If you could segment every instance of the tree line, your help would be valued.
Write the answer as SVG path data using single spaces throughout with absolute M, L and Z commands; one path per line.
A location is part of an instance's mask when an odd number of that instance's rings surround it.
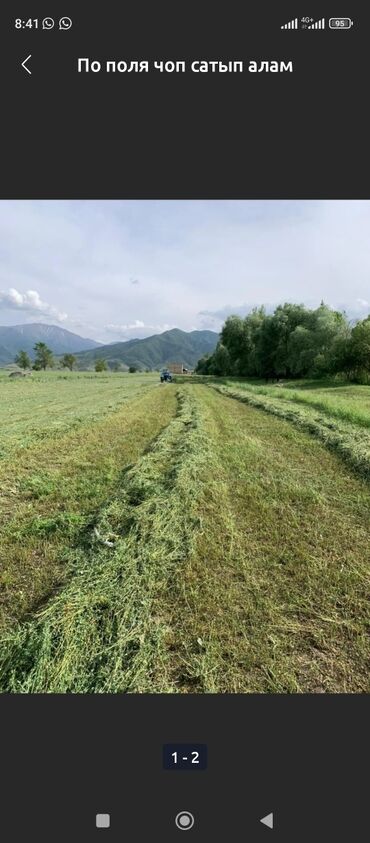
M 55 364 L 53 353 L 44 342 L 39 341 L 35 344 L 33 348 L 35 352 L 35 357 L 33 363 L 31 360 L 27 352 L 23 350 L 19 351 L 15 358 L 15 362 L 22 370 L 31 369 L 38 371 L 45 370 L 48 368 L 53 368 Z M 67 353 L 60 359 L 61 367 L 68 368 L 72 371 L 77 359 L 73 354 Z
M 267 314 L 264 307 L 255 308 L 244 318 L 234 315 L 227 318 L 223 326 L 217 346 L 213 354 L 202 357 L 197 363 L 196 373 L 223 376 L 255 377 L 268 379 L 330 376 L 341 374 L 352 380 L 368 382 L 370 374 L 370 316 L 352 326 L 346 314 L 332 309 L 322 302 L 317 309 L 311 309 L 301 304 L 286 303 L 278 306 L 272 314 Z
M 15 358 L 15 362 L 22 370 L 31 369 L 38 371 L 45 370 L 48 368 L 54 368 L 55 364 L 55 360 L 52 351 L 45 343 L 40 341 L 35 344 L 33 348 L 35 353 L 35 357 L 33 362 L 26 351 L 20 350 Z M 67 368 L 72 372 L 77 359 L 72 353 L 66 353 L 61 357 L 60 364 L 63 368 Z M 101 358 L 95 361 L 95 372 L 103 372 L 109 370 L 105 359 Z M 129 366 L 128 372 L 134 373 L 138 370 L 136 366 Z M 120 371 L 119 364 L 113 364 L 113 371 Z

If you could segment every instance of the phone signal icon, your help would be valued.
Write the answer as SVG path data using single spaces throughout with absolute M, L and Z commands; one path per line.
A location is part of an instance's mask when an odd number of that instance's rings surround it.
M 282 29 L 298 29 L 298 18 L 295 18 L 286 24 L 282 25 L 281 28 Z
M 307 27 L 309 29 L 325 29 L 325 18 L 322 18 L 322 19 L 315 22 Z

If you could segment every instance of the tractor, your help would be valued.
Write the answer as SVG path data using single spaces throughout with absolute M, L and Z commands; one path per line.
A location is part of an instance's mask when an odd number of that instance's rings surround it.
M 172 376 L 171 372 L 167 369 L 162 369 L 160 373 L 160 379 L 161 383 L 166 382 L 172 382 Z

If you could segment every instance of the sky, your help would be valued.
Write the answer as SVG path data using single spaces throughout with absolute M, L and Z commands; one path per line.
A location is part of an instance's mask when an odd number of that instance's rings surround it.
M 245 315 L 252 307 L 264 304 L 271 308 L 288 300 L 317 307 L 322 299 L 333 308 L 347 311 L 350 318 L 364 318 L 370 311 L 370 201 L 290 201 L 286 200 L 200 201 L 54 201 L 0 201 L 0 326 L 39 322 L 58 325 L 83 336 L 106 343 L 151 335 L 176 327 L 187 331 L 203 329 L 219 331 L 227 315 L 234 313 Z

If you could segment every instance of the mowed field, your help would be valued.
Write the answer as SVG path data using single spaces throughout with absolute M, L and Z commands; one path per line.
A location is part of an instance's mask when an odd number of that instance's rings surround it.
M 343 420 L 362 427 L 370 429 L 370 386 L 362 385 L 345 384 L 333 381 L 289 381 L 267 386 L 255 385 L 235 380 L 229 381 L 225 380 L 226 384 L 230 386 L 235 385 L 252 393 L 277 398 L 281 400 L 295 403 L 321 411 L 336 419 Z
M 53 372 L 22 380 L 0 379 L 0 692 L 231 693 L 365 692 L 369 690 L 370 434 L 370 387 L 301 382 L 278 387 L 219 380 L 179 379 L 178 383 L 159 385 L 157 374 L 66 374 Z

